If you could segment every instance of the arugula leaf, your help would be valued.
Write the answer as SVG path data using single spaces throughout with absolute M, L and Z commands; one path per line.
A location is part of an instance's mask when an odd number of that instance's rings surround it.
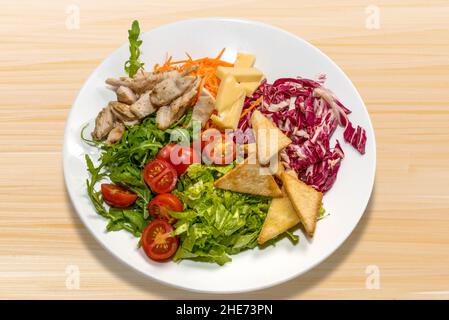
M 101 215 L 109 220 L 106 230 L 110 231 L 127 230 L 138 238 L 149 221 L 149 216 L 147 206 L 149 201 L 153 198 L 153 194 L 144 181 L 142 177 L 142 171 L 144 166 L 148 160 L 154 158 L 162 146 L 168 143 L 170 138 L 170 134 L 157 128 L 154 116 L 146 119 L 140 124 L 127 129 L 119 142 L 113 145 L 99 144 L 101 154 L 99 159 L 100 163 L 96 168 L 88 155 L 85 156 L 88 170 L 90 177 L 86 182 L 88 194 L 97 212 Z M 104 178 L 108 178 L 114 183 L 122 185 L 136 193 L 138 198 L 135 204 L 129 208 L 125 209 L 109 208 L 105 207 L 100 191 L 95 190 L 96 184 L 100 182 Z
M 300 242 L 299 241 L 299 236 L 294 234 L 290 231 L 286 231 L 285 233 L 290 240 L 294 243 Z
M 89 124 L 87 122 L 83 127 L 80 133 L 80 136 L 81 140 L 92 146 L 96 146 L 98 147 L 102 145 L 104 143 L 101 141 L 99 141 L 85 138 L 84 136 L 84 132 L 86 128 L 87 128 Z
M 318 221 L 328 216 L 329 214 L 328 212 L 327 214 L 325 208 L 321 206 L 319 210 L 317 219 Z
M 132 24 L 131 28 L 128 32 L 129 46 L 130 56 L 129 60 L 125 64 L 125 70 L 131 78 L 135 76 L 139 69 L 143 67 L 144 63 L 139 61 L 140 53 L 140 47 L 142 43 L 142 40 L 139 40 L 140 30 L 139 22 L 135 19 Z
M 94 189 L 96 183 L 103 178 L 105 174 L 100 173 L 102 166 L 95 168 L 94 164 L 88 155 L 86 153 L 85 158 L 88 169 L 88 173 L 89 172 L 91 176 L 91 180 L 87 179 L 86 183 L 87 187 L 88 194 L 96 210 L 99 214 L 108 218 L 108 214 L 106 210 L 103 205 L 103 201 L 102 200 L 99 192 Z

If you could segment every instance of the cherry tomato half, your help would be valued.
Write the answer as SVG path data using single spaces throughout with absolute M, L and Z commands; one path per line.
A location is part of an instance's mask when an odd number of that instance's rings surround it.
M 141 241 L 142 246 L 145 253 L 148 257 L 155 261 L 165 261 L 175 254 L 179 244 L 179 238 L 170 236 L 170 234 L 173 230 L 173 228 L 167 221 L 160 219 L 155 219 L 147 226 L 143 232 L 142 236 Z
M 137 195 L 130 191 L 124 188 L 114 184 L 107 184 L 105 183 L 101 185 L 101 190 L 104 201 L 108 204 L 115 207 L 120 208 L 124 208 L 129 206 L 133 204 L 137 199 Z
M 160 150 L 156 158 L 163 160 L 171 164 L 176 170 L 179 176 L 180 175 L 185 172 L 189 166 L 193 163 L 199 163 L 199 157 L 196 151 L 192 147 L 186 146 L 182 146 L 175 144 L 168 144 Z
M 143 171 L 143 177 L 145 181 L 153 192 L 158 193 L 167 193 L 173 190 L 176 184 L 177 180 L 177 173 L 173 166 L 167 162 L 159 159 L 155 159 L 146 164 Z
M 157 218 L 165 220 L 172 224 L 176 222 L 176 219 L 171 216 L 168 212 L 168 210 L 176 212 L 183 212 L 183 206 L 182 202 L 178 198 L 178 197 L 172 194 L 166 193 L 164 194 L 160 194 L 153 198 L 148 204 L 148 210 L 150 214 L 155 218 Z
M 225 165 L 230 163 L 235 160 L 236 154 L 236 146 L 232 139 L 223 133 L 219 133 L 219 131 L 215 129 L 209 129 L 204 131 L 202 137 L 202 142 L 205 144 L 203 148 L 202 154 L 211 162 L 218 165 Z

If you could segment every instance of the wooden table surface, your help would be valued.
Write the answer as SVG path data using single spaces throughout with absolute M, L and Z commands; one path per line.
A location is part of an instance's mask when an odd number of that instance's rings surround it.
M 0 33 L 0 298 L 14 299 L 19 298 L 35 299 L 128 298 L 146 299 L 163 298 L 255 298 L 305 299 L 310 298 L 391 298 L 398 299 L 449 298 L 449 1 L 281 1 L 230 0 L 226 1 L 193 0 L 189 1 L 117 1 L 1 0 Z M 363 219 L 348 240 L 327 260 L 305 275 L 273 288 L 245 294 L 218 296 L 196 294 L 171 288 L 143 277 L 116 260 L 96 242 L 80 221 L 68 198 L 63 181 L 62 158 L 63 131 L 68 113 L 78 91 L 93 69 L 110 53 L 126 41 L 126 31 L 133 19 L 139 19 L 144 30 L 181 19 L 208 16 L 235 16 L 269 23 L 295 33 L 324 51 L 348 74 L 360 92 L 369 110 L 377 138 L 377 172 L 374 192 Z

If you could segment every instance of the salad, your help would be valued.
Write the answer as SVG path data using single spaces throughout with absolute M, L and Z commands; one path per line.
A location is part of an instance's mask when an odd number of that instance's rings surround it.
M 89 178 L 86 183 L 89 197 L 96 211 L 107 220 L 106 231 L 126 230 L 140 239 L 139 246 L 151 260 L 160 262 L 190 260 L 223 264 L 231 261 L 231 256 L 245 250 L 267 246 L 287 236 L 295 244 L 300 237 L 292 232 L 300 226 L 308 237 L 313 237 L 318 220 L 325 216 L 322 200 L 324 194 L 335 182 L 344 153 L 339 140 L 332 147 L 330 139 L 338 125 L 344 128 L 343 140 L 354 148 L 361 154 L 365 153 L 366 134 L 364 129 L 351 123 L 349 119 L 350 112 L 324 84 L 325 77 L 321 76 L 314 80 L 301 78 L 282 78 L 270 83 L 256 65 L 256 55 L 249 53 L 238 53 L 235 62 L 222 61 L 223 49 L 216 57 L 193 58 L 188 53 L 186 59 L 174 61 L 170 56 L 162 63 L 148 68 L 140 59 L 140 30 L 138 22 L 134 21 L 128 33 L 130 56 L 123 67 L 128 76 L 106 79 L 106 84 L 116 93 L 116 100 L 109 102 L 97 115 L 91 137 L 87 139 L 83 128 L 80 138 L 99 149 L 98 160 L 85 155 Z

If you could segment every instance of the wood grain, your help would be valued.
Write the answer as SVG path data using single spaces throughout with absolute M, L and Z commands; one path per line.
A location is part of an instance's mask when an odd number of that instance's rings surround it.
M 133 1 L 133 7 L 122 1 L 76 1 L 80 11 L 80 29 L 66 29 L 67 9 L 72 1 L 2 1 L 0 20 L 0 206 L 0 299 L 25 298 L 31 299 L 132 298 L 142 299 L 165 298 L 280 298 L 285 299 L 326 298 L 443 298 L 449 298 L 449 22 L 449 6 L 447 1 L 278 1 L 231 0 L 227 1 L 192 0 L 188 1 Z M 365 215 L 353 234 L 335 254 L 310 272 L 285 284 L 269 289 L 245 294 L 222 296 L 195 294 L 171 288 L 149 280 L 130 270 L 101 248 L 80 222 L 69 201 L 64 187 L 61 155 L 64 125 L 73 100 L 82 84 L 98 63 L 126 40 L 126 30 L 133 19 L 139 19 L 143 30 L 185 18 L 236 15 L 273 24 L 299 35 L 325 52 L 349 75 L 366 102 L 376 131 L 378 160 L 375 190 Z M 380 29 L 366 29 L 367 8 L 370 4 L 379 7 Z M 380 289 L 370 289 L 366 286 L 368 266 L 376 266 L 380 273 Z M 80 269 L 80 289 L 66 283 L 71 266 Z

